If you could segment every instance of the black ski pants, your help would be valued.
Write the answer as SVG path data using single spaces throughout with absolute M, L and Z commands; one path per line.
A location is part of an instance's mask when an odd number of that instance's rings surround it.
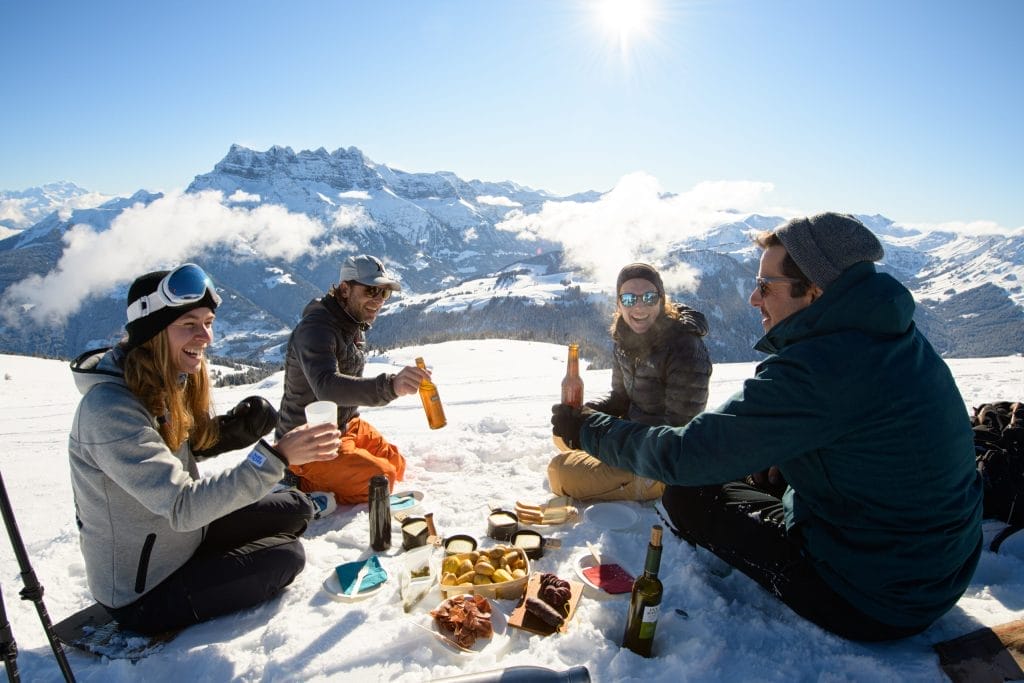
M 202 542 L 193 555 L 175 572 L 132 604 L 107 610 L 121 625 L 139 633 L 154 635 L 170 630 L 176 630 L 265 602 L 294 580 L 305 564 L 304 550 L 299 540 L 314 512 L 312 504 L 306 495 L 296 490 L 287 490 L 268 495 L 255 503 L 235 511 L 211 523 Z
M 916 627 L 899 627 L 881 622 L 863 613 L 833 590 L 822 580 L 802 550 L 799 539 L 786 532 L 782 500 L 744 482 L 733 482 L 720 486 L 692 487 L 668 486 L 663 496 L 661 504 L 670 519 L 666 521 L 675 533 L 688 542 L 704 547 L 754 580 L 801 616 L 826 630 L 848 639 L 862 641 L 883 641 L 905 637 L 923 631 L 927 624 Z

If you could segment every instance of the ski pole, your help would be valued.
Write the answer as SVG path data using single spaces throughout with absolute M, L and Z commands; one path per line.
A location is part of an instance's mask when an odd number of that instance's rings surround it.
M 30 600 L 34 603 L 44 630 L 65 680 L 69 683 L 73 683 L 75 679 L 67 659 L 62 645 L 53 632 L 53 627 L 43 601 L 43 589 L 33 570 L 18 528 L 3 479 L 0 472 L 0 507 L 9 539 L 20 567 L 24 588 L 19 592 L 22 600 Z M 9 641 L 13 656 L 16 657 L 17 647 L 11 634 Z M 4 613 L 4 623 L 8 632 L 9 624 Z M 6 662 L 9 676 L 11 675 L 11 664 Z M 17 666 L 14 662 L 14 672 L 17 677 Z M 13 677 L 12 681 L 19 680 Z

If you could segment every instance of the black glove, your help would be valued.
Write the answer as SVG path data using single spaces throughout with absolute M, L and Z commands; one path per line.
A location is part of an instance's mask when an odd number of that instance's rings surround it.
M 554 404 L 552 408 L 552 414 L 551 423 L 553 427 L 553 434 L 561 438 L 570 449 L 580 449 L 580 429 L 582 424 L 587 417 L 595 412 L 592 408 L 586 406 L 581 409 L 563 404 Z
M 209 458 L 225 452 L 236 450 L 252 445 L 278 425 L 278 413 L 268 400 L 259 396 L 251 396 L 244 399 L 225 414 L 217 417 L 219 429 L 219 439 L 214 445 L 201 451 L 193 451 L 193 455 L 198 459 Z

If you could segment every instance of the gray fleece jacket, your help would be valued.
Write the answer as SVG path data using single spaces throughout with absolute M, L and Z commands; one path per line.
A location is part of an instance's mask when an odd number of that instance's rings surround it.
M 86 352 L 70 364 L 76 384 L 83 396 L 76 411 L 69 439 L 70 472 L 80 541 L 90 592 L 99 603 L 114 608 L 131 604 L 184 564 L 198 548 L 209 522 L 256 501 L 269 492 L 284 473 L 284 463 L 262 442 L 240 465 L 211 477 L 201 478 L 188 441 L 176 451 L 170 450 L 158 431 L 158 423 L 126 385 L 122 373 L 123 350 L 116 348 Z

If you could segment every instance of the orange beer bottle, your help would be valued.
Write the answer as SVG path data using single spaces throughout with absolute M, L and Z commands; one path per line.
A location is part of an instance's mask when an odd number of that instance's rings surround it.
M 420 385 L 419 392 L 429 426 L 432 429 L 438 429 L 444 427 L 447 423 L 443 408 L 436 385 L 432 382 L 428 380 L 423 380 Z M 415 358 L 416 367 L 426 370 L 426 366 L 422 357 Z

